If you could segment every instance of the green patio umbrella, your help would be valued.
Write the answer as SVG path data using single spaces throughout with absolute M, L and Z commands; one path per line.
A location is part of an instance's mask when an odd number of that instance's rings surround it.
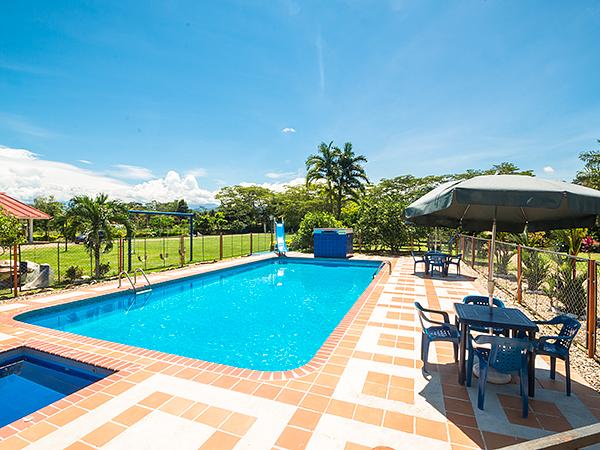
M 496 232 L 501 231 L 516 233 L 528 231 L 590 227 L 595 225 L 600 214 L 600 191 L 569 183 L 519 175 L 489 175 L 444 183 L 406 207 L 405 216 L 410 223 L 423 226 L 456 228 L 460 227 L 467 231 L 492 231 L 492 238 L 490 252 L 495 255 Z M 494 289 L 493 274 L 494 258 L 492 256 L 488 277 L 488 291 L 491 303 Z

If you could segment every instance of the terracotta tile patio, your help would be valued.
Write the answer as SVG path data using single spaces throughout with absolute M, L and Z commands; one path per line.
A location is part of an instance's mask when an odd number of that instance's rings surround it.
M 475 408 L 476 389 L 458 385 L 451 345 L 435 344 L 430 351 L 430 375 L 421 372 L 419 324 L 412 305 L 414 301 L 453 313 L 453 303 L 470 293 L 484 291 L 477 281 L 467 276 L 443 279 L 414 276 L 412 260 L 395 258 L 392 275 L 381 273 L 356 303 L 310 363 L 298 369 L 284 372 L 256 372 L 74 335 L 24 324 L 13 320 L 14 316 L 28 310 L 104 294 L 116 289 L 115 282 L 83 287 L 76 290 L 0 303 L 0 351 L 24 345 L 116 370 L 115 374 L 0 430 L 0 449 L 38 448 L 43 449 L 126 449 L 137 448 L 218 449 L 245 448 L 268 449 L 365 449 L 375 447 L 445 449 L 494 448 L 597 422 L 600 417 L 600 395 L 585 384 L 575 372 L 572 398 L 565 396 L 562 376 L 548 381 L 548 361 L 537 358 L 537 388 L 528 420 L 519 416 L 518 385 L 488 386 L 485 412 Z M 248 258 L 152 275 L 150 279 L 157 282 L 247 262 Z

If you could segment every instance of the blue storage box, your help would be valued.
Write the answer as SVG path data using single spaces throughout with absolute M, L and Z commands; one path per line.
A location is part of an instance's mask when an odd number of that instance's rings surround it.
M 314 257 L 333 258 L 346 258 L 352 256 L 353 252 L 353 230 L 344 228 L 343 229 L 331 228 L 315 228 L 313 232 L 314 246 Z

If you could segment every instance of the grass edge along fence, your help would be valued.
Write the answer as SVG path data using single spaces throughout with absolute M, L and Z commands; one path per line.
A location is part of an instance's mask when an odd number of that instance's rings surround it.
M 598 292 L 598 273 L 600 266 L 596 260 L 512 243 L 497 241 L 494 264 L 494 277 L 496 288 L 501 290 L 514 302 L 531 312 L 534 316 L 543 320 L 548 320 L 558 314 L 565 313 L 575 315 L 582 323 L 582 327 L 574 342 L 586 350 L 588 357 L 599 359 L 597 352 L 598 322 L 598 310 L 597 306 Z M 464 235 L 460 235 L 458 245 L 463 256 L 463 263 L 469 266 L 485 278 L 488 276 L 491 242 L 487 239 Z
M 100 259 L 103 266 L 99 280 L 106 280 L 116 277 L 121 271 L 129 269 L 128 254 L 131 246 L 131 271 L 140 268 L 150 272 L 180 267 L 191 264 L 212 262 L 225 259 L 246 256 L 258 253 L 271 251 L 273 247 L 273 237 L 271 233 L 248 233 L 244 234 L 227 234 L 194 236 L 192 256 L 188 236 L 184 236 L 132 239 L 130 244 L 127 239 L 114 240 L 111 252 L 102 253 Z M 94 261 L 87 249 L 81 244 L 59 242 L 24 244 L 17 246 L 16 261 L 13 247 L 0 249 L 0 300 L 16 296 L 21 292 L 35 292 L 45 288 L 60 287 L 88 283 L 94 280 Z M 17 267 L 17 289 L 14 288 L 15 274 L 13 267 Z M 45 282 L 44 277 L 49 277 Z

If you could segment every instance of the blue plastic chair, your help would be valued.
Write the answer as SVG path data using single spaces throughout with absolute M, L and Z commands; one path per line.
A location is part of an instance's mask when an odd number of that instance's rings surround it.
M 422 255 L 421 256 L 417 256 L 413 251 L 411 251 L 411 255 L 413 259 L 414 262 L 413 273 L 416 273 L 416 269 L 418 264 L 424 264 L 425 268 L 425 272 L 428 272 L 429 268 L 427 259 Z
M 462 257 L 462 253 L 454 256 L 450 255 L 447 260 L 447 264 L 448 268 L 452 265 L 456 266 L 456 274 L 460 276 L 460 266 Z
M 458 345 L 460 341 L 460 335 L 457 327 L 450 323 L 448 312 L 424 308 L 419 302 L 415 302 L 414 305 L 418 312 L 422 329 L 421 352 L 421 358 L 423 362 L 423 367 L 426 371 L 426 366 L 428 359 L 429 346 L 432 341 L 444 341 L 453 343 L 455 363 L 458 357 Z M 443 322 L 434 320 L 428 317 L 425 313 L 439 315 L 443 317 Z
M 434 252 L 428 252 L 427 256 L 429 268 L 432 276 L 435 268 L 437 268 L 441 275 L 447 275 L 448 271 L 448 265 L 447 263 L 448 259 L 448 255 L 436 251 Z
M 471 386 L 473 365 L 475 355 L 479 361 L 478 406 L 480 410 L 484 410 L 485 390 L 489 366 L 493 368 L 500 373 L 511 374 L 518 373 L 520 380 L 520 394 L 522 398 L 522 413 L 523 417 L 528 417 L 528 352 L 532 351 L 533 345 L 529 340 L 502 337 L 490 335 L 480 335 L 473 339 L 476 344 L 491 344 L 491 348 L 472 347 L 472 349 L 469 353 L 467 368 L 467 377 L 466 382 L 467 386 Z
M 535 321 L 536 324 L 545 325 L 562 325 L 558 335 L 542 336 L 535 341 L 535 353 L 549 356 L 551 361 L 550 368 L 550 378 L 554 380 L 556 375 L 556 358 L 565 361 L 566 395 L 570 397 L 571 393 L 570 360 L 570 347 L 581 326 L 579 321 L 567 315 L 559 315 L 548 321 Z
M 485 306 L 489 306 L 489 297 L 480 295 L 468 295 L 463 298 L 463 303 L 468 304 L 472 304 Z M 474 326 L 470 326 L 470 330 L 482 333 L 486 333 L 489 332 L 489 328 L 483 327 Z M 501 300 L 497 298 L 493 298 L 493 307 L 505 308 L 505 304 Z M 500 328 L 494 328 L 493 330 L 494 334 L 503 334 L 505 330 Z

